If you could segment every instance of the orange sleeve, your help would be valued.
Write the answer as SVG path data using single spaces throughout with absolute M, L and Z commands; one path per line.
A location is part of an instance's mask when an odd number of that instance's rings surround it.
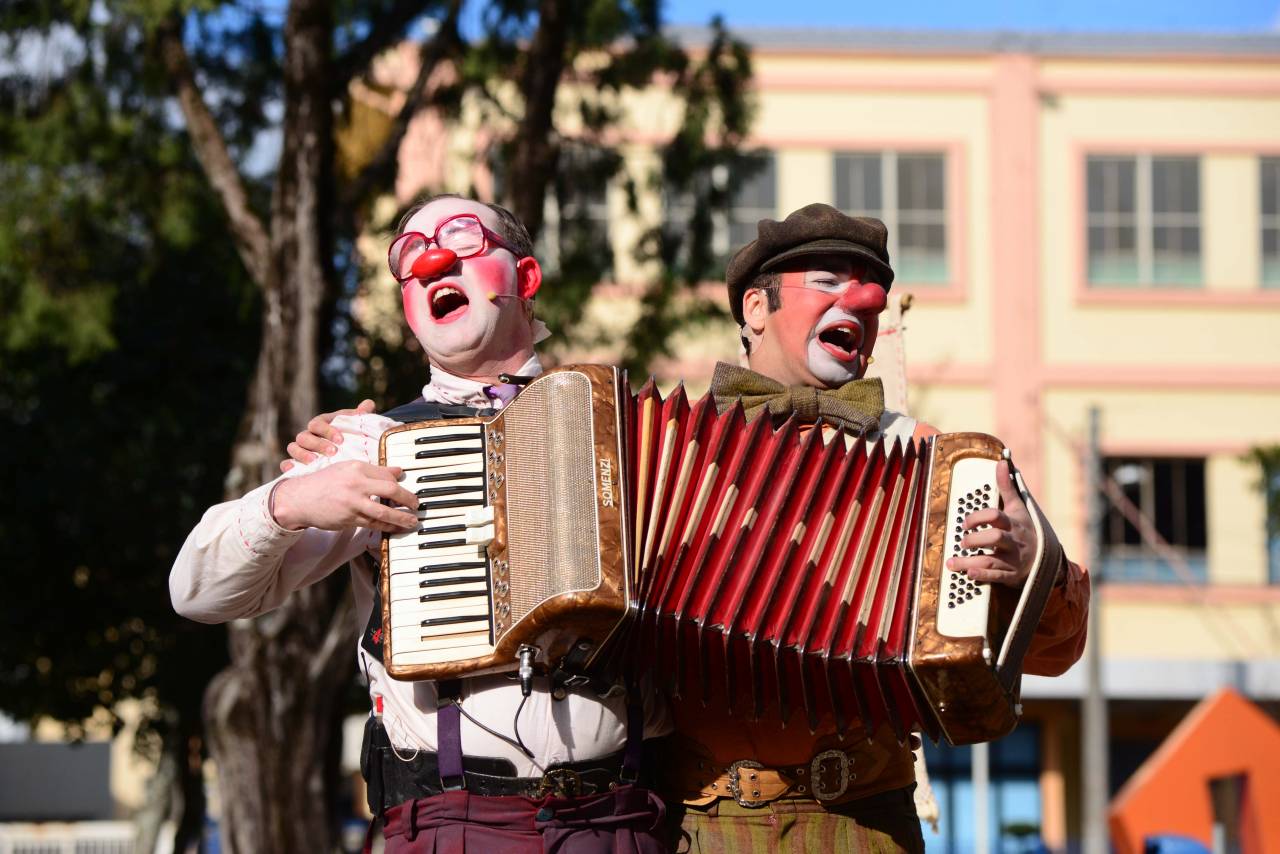
M 1054 587 L 1039 625 L 1033 637 L 1024 661 L 1023 672 L 1036 675 L 1057 676 L 1069 669 L 1082 656 L 1087 634 L 1087 618 L 1091 592 L 1089 576 L 1085 568 L 1068 560 L 1064 557 L 1066 577 L 1064 583 Z

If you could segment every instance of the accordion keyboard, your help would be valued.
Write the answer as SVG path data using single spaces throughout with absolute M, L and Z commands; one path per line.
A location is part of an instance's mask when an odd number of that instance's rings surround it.
M 995 461 L 979 458 L 961 459 L 954 465 L 951 478 L 947 521 L 948 539 L 946 553 L 947 558 L 980 554 L 991 554 L 990 550 L 962 548 L 961 540 L 970 529 L 965 528 L 965 519 L 970 513 L 999 503 L 999 494 L 995 486 Z M 948 569 L 944 564 L 940 588 L 946 597 L 945 607 L 940 600 L 937 626 L 939 633 L 951 637 L 972 637 L 986 635 L 991 585 L 972 581 L 966 574 Z
M 486 546 L 494 537 L 493 510 L 485 496 L 484 425 L 442 425 L 438 428 L 421 428 L 388 436 L 385 463 L 405 470 L 404 487 L 418 495 L 419 529 L 389 537 L 389 585 L 388 606 L 394 665 L 429 664 L 486 655 L 494 651 L 491 568 Z

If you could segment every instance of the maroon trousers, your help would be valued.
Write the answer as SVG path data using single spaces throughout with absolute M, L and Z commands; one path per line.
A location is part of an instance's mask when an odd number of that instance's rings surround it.
M 665 838 L 665 807 L 657 795 L 646 789 L 628 785 L 602 794 L 563 798 L 541 798 L 478 796 L 461 789 L 411 801 L 388 809 L 384 816 L 385 854 L 507 854 L 659 854 L 668 850 Z

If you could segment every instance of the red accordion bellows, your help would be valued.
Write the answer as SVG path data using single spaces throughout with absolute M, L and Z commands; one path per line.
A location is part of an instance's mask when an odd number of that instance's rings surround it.
M 635 516 L 632 580 L 640 613 L 627 630 L 626 653 L 641 669 L 667 678 L 670 689 L 756 718 L 775 713 L 784 723 L 802 709 L 812 730 L 829 714 L 842 731 L 856 718 L 871 730 L 886 722 L 902 733 L 920 728 L 936 736 L 937 726 L 912 686 L 905 664 L 908 623 L 924 509 L 926 469 L 918 445 L 823 438 L 821 429 L 801 431 L 791 422 L 774 431 L 767 416 L 746 423 L 740 405 L 718 416 L 709 395 L 690 407 L 681 388 L 664 402 L 651 382 L 632 400 L 626 423 L 630 434 L 629 497 Z

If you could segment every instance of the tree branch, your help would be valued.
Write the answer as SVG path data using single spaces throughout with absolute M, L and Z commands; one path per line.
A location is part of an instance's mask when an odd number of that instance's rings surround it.
M 393 0 L 391 7 L 386 11 L 374 16 L 373 27 L 364 39 L 353 45 L 342 55 L 335 57 L 333 71 L 334 87 L 345 87 L 356 76 L 363 73 L 376 56 L 402 38 L 405 30 L 414 20 L 424 14 L 434 3 L 429 0 Z M 456 14 L 457 3 L 452 3 L 453 10 Z M 334 95 L 342 95 L 341 90 Z
M 432 93 L 427 92 L 427 84 L 436 67 L 460 48 L 461 41 L 457 28 L 462 0 L 450 0 L 448 12 L 441 22 L 436 34 L 420 51 L 420 67 L 419 72 L 392 126 L 388 136 L 377 153 L 351 182 L 343 194 L 343 205 L 350 207 L 366 196 L 373 187 L 388 183 L 397 165 L 400 145 L 414 116 L 431 101 Z
M 174 16 L 161 24 L 156 32 L 161 59 L 177 95 L 197 157 L 210 183 L 219 197 L 229 220 L 239 255 L 255 282 L 262 286 L 266 282 L 268 265 L 268 236 L 262 222 L 251 209 L 241 175 L 231 157 L 219 128 L 201 93 L 192 70 L 190 59 L 182 40 L 182 20 Z

